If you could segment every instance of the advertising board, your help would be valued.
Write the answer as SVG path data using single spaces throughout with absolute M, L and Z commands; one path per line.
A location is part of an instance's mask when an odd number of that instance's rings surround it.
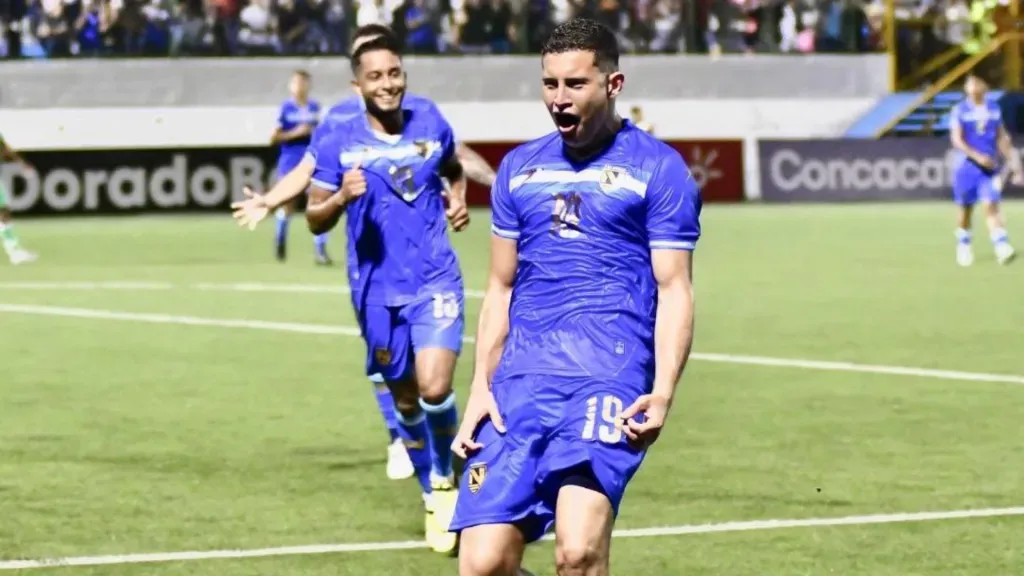
M 15 212 L 39 215 L 52 214 L 102 214 L 168 212 L 226 211 L 233 198 L 238 198 L 244 185 L 265 191 L 276 176 L 276 152 L 268 147 L 231 147 L 227 148 L 187 148 L 53 151 L 24 153 L 37 169 L 36 173 L 25 173 L 16 164 L 0 167 L 0 179 L 11 193 L 11 207 Z M 674 140 L 668 142 L 686 158 L 707 202 L 737 202 L 743 200 L 743 145 L 741 140 Z M 516 142 L 487 142 L 469 144 L 495 167 Z M 489 189 L 471 184 L 469 195 L 470 205 L 483 206 L 489 205 Z

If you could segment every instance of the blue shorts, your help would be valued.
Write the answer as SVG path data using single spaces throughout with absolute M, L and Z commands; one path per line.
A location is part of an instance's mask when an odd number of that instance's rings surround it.
M 355 307 L 363 337 L 367 345 L 366 375 L 380 374 L 386 382 L 395 382 L 405 380 L 415 372 L 414 356 L 417 351 L 427 348 L 440 348 L 452 350 L 457 354 L 461 352 L 464 329 L 464 292 L 460 289 L 438 293 L 430 299 L 401 306 L 389 306 L 366 304 Z
M 962 206 L 974 206 L 979 200 L 986 203 L 998 203 L 1001 199 L 1001 186 L 999 182 L 999 172 L 985 169 L 971 161 L 965 160 L 955 171 L 953 177 L 953 198 L 956 204 Z
M 586 486 L 607 495 L 616 515 L 628 483 L 641 465 L 645 452 L 630 447 L 621 431 L 613 426 L 618 413 L 647 391 L 647 383 L 631 384 L 617 381 L 541 375 L 509 378 L 493 384 L 495 398 L 506 425 L 506 435 L 499 434 L 488 419 L 478 430 L 475 438 L 485 446 L 467 460 L 451 530 L 455 531 L 486 524 L 515 524 L 521 528 L 528 543 L 539 539 L 554 523 L 558 492 L 564 484 L 577 484 L 579 479 L 587 481 Z

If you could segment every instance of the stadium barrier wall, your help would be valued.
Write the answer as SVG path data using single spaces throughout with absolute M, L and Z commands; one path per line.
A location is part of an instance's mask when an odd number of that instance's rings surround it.
M 782 140 L 759 140 L 758 157 L 760 169 L 760 193 L 763 201 L 774 203 L 811 202 L 903 201 L 949 198 L 951 194 L 952 166 L 955 157 L 947 138 L 894 138 L 877 140 L 840 139 Z M 1011 197 L 1024 197 L 1024 188 L 1007 183 L 1003 195 Z
M 263 190 L 276 178 L 276 151 L 267 146 L 255 147 L 44 151 L 26 152 L 25 157 L 37 167 L 37 173 L 24 173 L 16 164 L 0 167 L 0 179 L 11 193 L 10 207 L 18 213 L 38 215 L 81 214 L 158 213 L 215 211 L 228 212 L 230 201 L 240 198 L 244 185 Z M 743 140 L 668 140 L 690 162 L 695 179 L 702 186 L 705 202 L 738 202 L 744 199 Z M 489 142 L 470 145 L 495 166 L 518 142 Z M 468 191 L 469 203 L 475 206 L 489 206 L 489 189 L 473 184 Z

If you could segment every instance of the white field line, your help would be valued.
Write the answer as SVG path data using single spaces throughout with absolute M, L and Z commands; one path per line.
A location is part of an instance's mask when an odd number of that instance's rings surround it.
M 114 565 L 265 557 L 390 551 L 427 548 L 426 542 L 418 541 L 389 542 L 312 545 L 242 550 L 223 550 L 73 557 L 0 561 L 0 570 L 20 570 L 55 567 Z M 617 530 L 612 535 L 616 538 L 639 538 L 800 528 L 813 528 L 941 521 L 948 520 L 1020 516 L 1024 515 L 1024 507 L 981 509 L 932 512 L 887 514 L 823 518 L 748 521 Z M 553 540 L 553 535 L 548 535 L 543 540 Z
M 349 326 L 248 320 L 222 319 L 162 314 L 122 312 L 94 309 L 0 303 L 0 312 L 77 318 L 143 322 L 148 323 L 264 330 L 310 334 L 360 336 L 359 329 Z M 1024 385 L 1024 376 L 980 373 L 898 366 L 871 365 L 842 362 L 823 361 L 695 352 L 690 357 L 698 361 L 816 370 L 879 374 L 950 380 L 1001 383 Z M 475 342 L 474 336 L 467 336 L 462 339 L 466 344 Z
M 8 281 L 0 283 L 0 290 L 52 290 L 56 291 L 63 290 L 76 291 L 93 290 L 97 291 L 114 290 L 161 290 L 188 289 L 204 291 L 317 294 L 350 294 L 349 286 L 342 284 L 302 284 L 250 282 L 177 284 L 166 282 L 116 282 L 36 281 Z M 482 299 L 484 292 L 476 290 L 465 290 L 466 298 Z

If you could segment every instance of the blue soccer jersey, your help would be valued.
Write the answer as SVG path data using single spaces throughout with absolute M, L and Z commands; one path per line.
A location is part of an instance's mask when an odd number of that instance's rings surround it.
M 429 110 L 406 110 L 407 121 L 402 134 L 393 136 L 373 132 L 362 114 L 332 125 L 332 134 L 321 141 L 315 154 L 317 161 L 312 184 L 327 190 L 338 190 L 345 172 L 358 164 L 364 172 L 368 188 L 367 192 L 348 206 L 346 220 L 349 251 L 350 282 L 365 292 L 364 302 L 388 306 L 400 306 L 455 289 L 461 293 L 462 280 L 457 258 L 448 238 L 443 194 L 446 189 L 440 173 L 454 153 L 454 141 L 451 128 L 442 116 Z
M 681 157 L 672 149 L 628 122 L 607 151 L 583 166 L 574 165 L 563 155 L 561 138 L 556 134 L 520 146 L 503 159 L 492 194 L 493 234 L 518 241 L 519 261 L 510 313 L 510 330 L 496 378 L 532 374 L 617 376 L 648 381 L 654 374 L 654 316 L 658 299 L 651 264 L 651 249 L 693 249 L 699 236 L 700 200 L 696 185 Z
M 306 124 L 315 128 L 319 124 L 320 114 L 320 104 L 314 100 L 309 100 L 303 105 L 290 98 L 282 104 L 280 109 L 277 123 L 279 128 L 284 131 L 292 130 L 301 125 Z M 300 163 L 311 141 L 311 136 L 285 141 L 280 144 L 280 152 L 278 160 L 278 174 L 282 175 L 289 172 Z
M 995 100 L 987 100 L 981 104 L 976 104 L 966 99 L 956 105 L 951 112 L 951 124 L 957 126 L 965 143 L 974 150 L 990 157 L 997 162 L 997 168 L 985 168 L 958 150 L 954 158 L 953 188 L 954 200 L 960 205 L 972 205 L 980 199 L 986 202 L 998 201 L 1001 197 L 1000 184 L 997 177 L 999 160 L 998 143 L 1000 130 L 1003 125 L 1001 110 Z
M 469 457 L 451 530 L 457 531 L 482 524 L 517 524 L 528 541 L 536 540 L 553 525 L 560 486 L 581 481 L 606 495 L 616 514 L 628 483 L 639 467 L 646 453 L 630 446 L 615 421 L 620 411 L 651 389 L 654 373 L 654 334 L 657 294 L 651 256 L 653 250 L 693 250 L 700 235 L 701 200 L 695 183 L 679 153 L 626 121 L 609 148 L 587 163 L 574 163 L 564 156 L 562 138 L 556 133 L 516 148 L 503 159 L 492 190 L 493 234 L 516 241 L 519 261 L 513 285 L 508 334 L 491 389 L 508 431 L 500 435 L 488 419 L 475 435 L 484 448 Z
M 354 95 L 341 101 L 330 108 L 324 116 L 324 122 L 318 126 L 313 135 L 306 154 L 314 160 L 318 143 L 327 136 L 336 132 L 337 127 L 357 117 L 362 117 L 366 111 L 364 98 Z M 432 101 L 424 97 L 412 94 L 407 94 L 403 97 L 402 106 L 403 110 L 418 110 L 440 115 L 440 112 Z

